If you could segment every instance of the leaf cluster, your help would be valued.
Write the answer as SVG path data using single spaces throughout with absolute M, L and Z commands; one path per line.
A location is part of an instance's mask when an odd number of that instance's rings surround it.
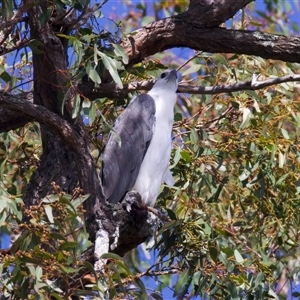
M 7 297 L 11 299 L 62 299 L 63 295 L 68 296 L 79 291 L 73 286 L 81 286 L 77 283 L 82 279 L 73 276 L 79 273 L 85 267 L 79 259 L 80 254 L 89 247 L 88 236 L 84 229 L 82 218 L 84 212 L 82 208 L 82 203 L 88 197 L 82 197 L 74 198 L 69 195 L 60 193 L 44 198 L 38 206 L 33 206 L 23 211 L 23 215 L 19 210 L 15 218 L 14 232 L 17 234 L 12 242 L 9 252 L 1 256 L 0 273 L 1 283 L 0 292 L 3 299 Z M 6 211 L 10 208 L 8 201 Z M 27 220 L 26 224 L 23 220 Z

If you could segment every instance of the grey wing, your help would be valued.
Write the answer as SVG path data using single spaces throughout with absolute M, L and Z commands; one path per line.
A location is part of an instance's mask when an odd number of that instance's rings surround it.
M 110 136 L 104 152 L 102 163 L 101 174 L 100 174 L 102 182 L 104 194 L 107 200 L 112 203 L 117 203 L 123 198 L 127 191 L 131 189 L 135 183 L 139 172 L 140 167 L 149 145 L 153 134 L 153 128 L 155 124 L 155 103 L 152 97 L 146 94 L 141 94 L 135 98 L 116 120 L 113 130 Z

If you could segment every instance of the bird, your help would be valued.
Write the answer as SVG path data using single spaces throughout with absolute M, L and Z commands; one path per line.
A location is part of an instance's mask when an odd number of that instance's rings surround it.
M 154 206 L 160 191 L 160 187 L 163 182 L 170 186 L 174 185 L 174 179 L 169 168 L 169 162 L 171 153 L 172 143 L 171 137 L 174 118 L 174 108 L 177 98 L 178 79 L 180 75 L 176 70 L 167 70 L 162 73 L 157 80 L 150 91 L 146 94 L 141 94 L 134 98 L 123 112 L 119 116 L 116 120 L 107 142 L 102 159 L 102 165 L 100 173 L 104 196 L 108 202 L 115 204 L 121 202 L 128 191 L 133 190 L 139 193 L 143 202 L 150 207 Z

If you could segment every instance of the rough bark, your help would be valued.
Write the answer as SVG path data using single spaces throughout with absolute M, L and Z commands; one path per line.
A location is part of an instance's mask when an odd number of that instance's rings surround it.
M 182 18 L 179 14 L 178 16 L 165 19 L 152 23 L 136 31 L 123 40 L 123 46 L 126 52 L 129 56 L 129 64 L 132 65 L 141 61 L 146 57 L 162 51 L 176 47 L 187 47 L 196 50 L 214 53 L 232 53 L 253 55 L 268 59 L 275 59 L 290 62 L 300 62 L 300 37 L 290 37 L 259 32 L 260 31 L 230 30 L 223 28 L 208 28 L 202 27 L 197 24 Z
M 17 117 L 11 110 L 4 109 L 2 106 L 0 109 L 0 132 L 8 132 L 6 131 L 12 130 L 25 126 L 27 123 L 31 121 L 30 119 L 22 116 L 21 117 Z

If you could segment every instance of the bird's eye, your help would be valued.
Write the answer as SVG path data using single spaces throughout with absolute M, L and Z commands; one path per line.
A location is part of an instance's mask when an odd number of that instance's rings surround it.
M 161 78 L 165 78 L 167 76 L 167 72 L 166 74 L 165 72 L 161 74 Z

